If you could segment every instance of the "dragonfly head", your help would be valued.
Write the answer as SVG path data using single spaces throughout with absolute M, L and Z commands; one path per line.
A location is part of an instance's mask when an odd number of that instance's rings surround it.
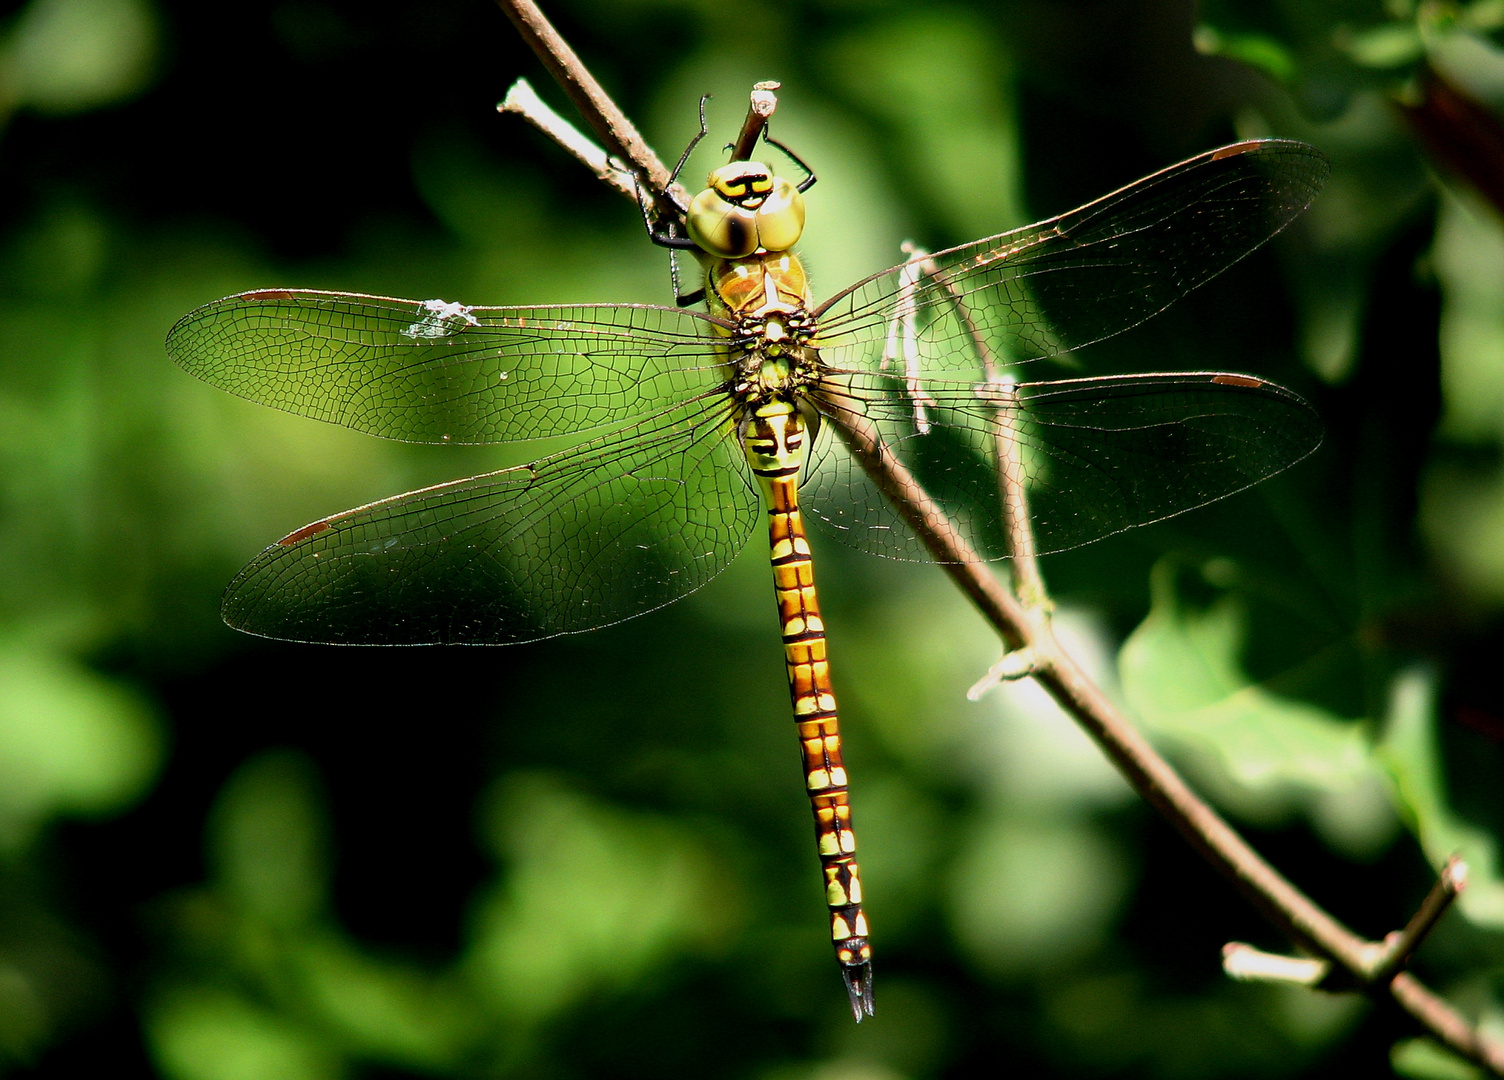
M 789 250 L 798 240 L 805 220 L 804 198 L 789 180 L 773 176 L 770 166 L 760 162 L 732 162 L 709 174 L 706 186 L 691 202 L 687 216 L 689 235 L 703 250 L 717 257 L 731 259 L 746 257 L 760 250 L 774 252 Z

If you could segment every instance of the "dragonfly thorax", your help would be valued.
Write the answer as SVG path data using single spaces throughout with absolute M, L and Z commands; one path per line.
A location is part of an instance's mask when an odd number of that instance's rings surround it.
M 749 404 L 763 403 L 780 396 L 786 397 L 815 382 L 819 376 L 819 365 L 816 350 L 809 345 L 812 323 L 808 312 L 801 309 L 781 309 L 769 312 L 757 312 L 737 318 L 730 359 L 733 367 L 732 395 Z
M 715 260 L 706 274 L 706 304 L 714 316 L 734 322 L 746 316 L 784 311 L 807 311 L 811 302 L 809 283 L 801 261 L 792 251 L 761 253 L 741 258 Z
M 766 252 L 739 259 L 721 259 L 712 265 L 707 276 L 707 307 L 727 326 L 726 335 L 730 340 L 728 356 L 733 378 L 732 392 L 743 401 L 760 403 L 810 384 L 818 377 L 816 352 L 811 346 L 815 325 L 811 311 L 808 284 L 800 259 L 791 252 Z

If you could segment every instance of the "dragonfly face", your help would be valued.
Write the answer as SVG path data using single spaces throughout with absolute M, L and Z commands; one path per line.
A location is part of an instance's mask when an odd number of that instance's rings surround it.
M 719 168 L 691 205 L 688 226 L 707 256 L 707 313 L 654 305 L 492 307 L 278 288 L 231 296 L 189 313 L 168 334 L 168 354 L 188 371 L 240 396 L 384 437 L 437 444 L 516 442 L 601 429 L 605 433 L 531 464 L 441 484 L 343 512 L 298 529 L 251 561 L 228 588 L 221 611 L 229 625 L 271 638 L 347 644 L 516 644 L 598 628 L 660 608 L 709 582 L 743 548 L 762 518 L 769 531 L 780 631 L 836 952 L 857 1019 L 871 1011 L 870 951 L 834 694 L 805 525 L 806 511 L 846 543 L 893 558 L 930 556 L 849 455 L 810 449 L 816 414 L 860 418 L 982 558 L 1006 558 L 998 477 L 1003 444 L 1014 448 L 1040 555 L 1071 548 L 1218 500 L 1284 470 L 1317 447 L 1322 429 L 1311 407 L 1291 392 L 1257 377 L 1209 371 L 1023 381 L 1024 364 L 1084 347 L 1137 325 L 1244 257 L 1288 224 L 1312 199 L 1327 175 L 1326 158 L 1302 143 L 1264 139 L 1221 148 L 1190 159 L 1059 217 L 896 265 L 812 306 L 806 273 L 792 249 L 805 223 L 801 193 L 757 161 Z
M 686 218 L 691 239 L 712 256 L 729 259 L 742 258 L 758 251 L 777 252 L 788 250 L 799 240 L 806 219 L 803 196 L 789 180 L 774 176 L 768 165 L 758 162 L 734 162 L 711 172 L 705 187 L 691 202 Z

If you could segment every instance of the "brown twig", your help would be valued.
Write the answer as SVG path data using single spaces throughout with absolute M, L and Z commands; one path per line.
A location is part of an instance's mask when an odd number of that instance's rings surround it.
M 609 153 L 628 165 L 644 191 L 651 194 L 663 214 L 677 213 L 678 205 L 669 192 L 669 172 L 630 122 L 532 0 L 498 0 L 499 5 L 555 80 L 568 95 Z
M 1455 853 L 1447 861 L 1433 886 L 1412 918 L 1403 929 L 1388 935 L 1373 959 L 1369 977 L 1372 982 L 1381 985 L 1391 981 L 1405 966 L 1411 957 L 1466 885 L 1467 875 L 1466 863 Z
M 1240 942 L 1229 942 L 1223 949 L 1224 969 L 1231 977 L 1254 981 L 1296 982 L 1329 990 L 1358 988 L 1360 984 L 1372 987 L 1384 987 L 1395 978 L 1466 885 L 1466 864 L 1454 854 L 1447 861 L 1432 888 L 1405 927 L 1387 935 L 1382 943 L 1363 942 L 1365 961 L 1361 972 L 1347 970 L 1334 974 L 1329 961 L 1267 953 Z
M 1371 981 L 1375 943 L 1364 940 L 1319 907 L 1263 859 L 1211 807 L 1198 798 L 1057 643 L 1047 623 L 1034 618 L 975 555 L 941 509 L 893 455 L 860 411 L 845 404 L 839 385 L 821 388 L 820 404 L 852 454 L 942 566 L 1011 649 L 1032 649 L 1035 678 L 1088 732 L 1139 793 L 1151 804 L 1277 928 L 1299 946 L 1340 967 L 1355 984 L 1370 992 L 1387 991 L 1428 1032 L 1452 1050 L 1504 1077 L 1504 1048 L 1486 1039 L 1449 1005 L 1405 971 L 1391 977 L 1386 986 Z M 662 205 L 668 172 L 528 0 L 498 0 L 553 72 L 570 86 L 589 84 L 595 93 L 570 94 L 596 132 L 630 130 L 633 138 L 616 142 L 601 136 Z
M 1425 66 L 1418 76 L 1416 100 L 1399 102 L 1397 107 L 1431 158 L 1444 172 L 1461 178 L 1473 186 L 1500 214 L 1504 214 L 1504 122 L 1489 109 L 1468 97 L 1433 69 Z
M 997 426 L 995 448 L 1004 527 L 1016 593 L 1028 609 L 1048 611 L 1048 598 L 1038 565 L 1035 540 L 1027 495 L 1025 471 L 1017 421 L 1017 391 L 1014 382 L 997 379 L 978 391 L 995 404 L 994 415 Z
M 599 179 L 623 195 L 637 198 L 637 186 L 632 173 L 615 165 L 605 151 L 586 137 L 540 98 L 526 79 L 517 79 L 496 110 L 521 116 L 572 154 Z
M 1401 972 L 1389 983 L 1389 992 L 1407 1013 L 1435 1038 L 1457 1054 L 1485 1067 L 1496 1075 L 1504 1076 L 1504 1049 L 1497 1041 L 1487 1038 L 1446 1002 L 1426 987 L 1409 972 Z
M 906 243 L 904 247 L 917 271 L 939 283 L 965 329 L 982 366 L 984 381 L 977 393 L 994 406 L 996 459 L 1007 551 L 1016 594 L 1029 610 L 1048 615 L 1048 599 L 1037 559 L 1037 550 L 1029 508 L 1021 443 L 1018 432 L 1015 383 L 1001 369 L 967 302 L 948 273 L 943 272 L 923 250 Z M 974 698 L 985 685 L 991 685 L 1001 668 L 996 668 L 967 695 Z M 918 372 L 909 370 L 906 362 L 905 375 L 913 384 L 909 393 L 917 395 Z M 911 322 L 913 303 L 909 301 Z
M 758 140 L 776 108 L 777 100 L 774 92 L 781 87 L 776 80 L 756 83 L 751 94 L 748 114 L 733 148 L 730 160 L 735 161 L 751 160 Z
M 1242 981 L 1291 983 L 1314 988 L 1323 983 L 1329 975 L 1332 966 L 1329 960 L 1269 953 L 1242 942 L 1228 942 L 1222 949 L 1224 972 L 1231 978 Z

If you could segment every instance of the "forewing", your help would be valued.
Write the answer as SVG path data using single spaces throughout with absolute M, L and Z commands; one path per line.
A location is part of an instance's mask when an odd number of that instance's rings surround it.
M 1002 530 L 998 437 L 1011 433 L 1016 442 L 1039 554 L 1061 551 L 1210 503 L 1253 485 L 1301 460 L 1319 445 L 1323 429 L 1313 409 L 1294 393 L 1262 379 L 1219 373 L 1179 373 L 1079 379 L 1013 386 L 1011 403 L 985 401 L 970 384 L 929 383 L 928 433 L 918 433 L 912 400 L 901 379 L 856 375 L 828 383 L 815 400 L 857 410 L 875 425 L 886 444 L 952 518 L 977 553 L 992 560 L 1010 555 Z M 855 547 L 885 556 L 926 561 L 930 556 L 847 453 L 827 452 L 802 491 L 801 503 L 824 529 Z
M 831 367 L 876 371 L 890 369 L 928 377 L 981 378 L 986 359 L 998 368 L 1079 348 L 1139 324 L 1247 255 L 1283 228 L 1309 204 L 1326 179 L 1329 163 L 1319 151 L 1297 141 L 1259 140 L 1229 146 L 1197 156 L 1054 219 L 934 254 L 927 263 L 905 263 L 861 282 L 826 302 L 818 311 L 821 356 Z
M 677 408 L 648 422 L 523 466 L 423 489 L 345 512 L 304 527 L 263 552 L 234 579 L 223 601 L 223 617 L 232 627 L 271 638 L 343 644 L 516 643 L 583 631 L 631 618 L 680 598 L 714 578 L 743 546 L 758 517 L 758 501 L 731 429 L 729 405 L 717 399 Z
M 426 443 L 502 443 L 570 433 L 630 420 L 703 392 L 724 380 L 710 335 L 716 325 L 707 317 L 674 308 L 639 305 L 470 308 L 437 300 L 417 301 L 321 291 L 265 290 L 232 296 L 200 307 L 175 324 L 167 339 L 167 351 L 175 362 L 209 383 L 249 400 L 387 438 Z

